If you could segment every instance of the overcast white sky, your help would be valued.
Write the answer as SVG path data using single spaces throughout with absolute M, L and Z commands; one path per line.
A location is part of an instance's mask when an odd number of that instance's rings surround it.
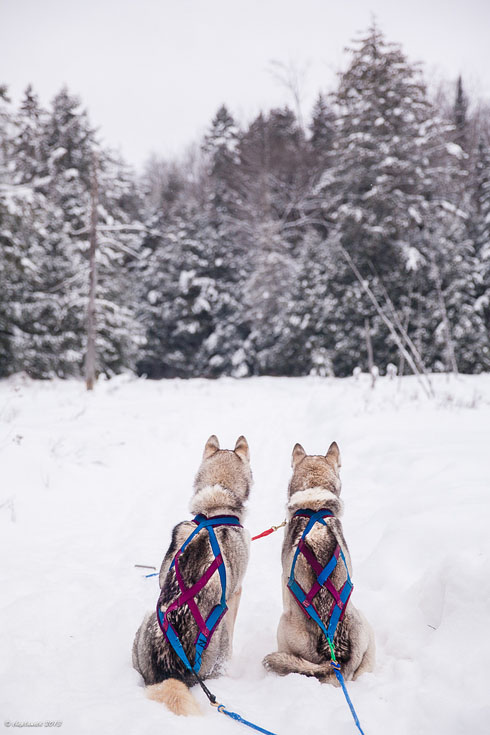
M 15 100 L 30 82 L 46 104 L 65 82 L 73 93 L 79 94 L 105 141 L 120 150 L 129 162 L 140 166 L 152 150 L 171 157 L 203 133 L 219 105 L 224 102 L 241 122 L 246 121 L 263 109 L 291 102 L 287 91 L 275 80 L 270 70 L 271 59 L 307 69 L 303 86 L 305 114 L 320 89 L 332 89 L 336 71 L 346 65 L 343 49 L 358 32 L 367 29 L 373 13 L 389 40 L 401 43 L 410 59 L 424 62 L 430 75 L 455 79 L 461 72 L 470 90 L 490 99 L 490 0 L 315 0 L 0 0 L 0 81 L 7 84 Z

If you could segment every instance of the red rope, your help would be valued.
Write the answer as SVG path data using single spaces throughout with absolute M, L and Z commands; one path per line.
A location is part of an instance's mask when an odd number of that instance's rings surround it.
M 251 538 L 253 539 L 250 540 L 254 540 L 267 536 L 276 531 L 280 528 L 284 526 L 285 526 L 287 521 L 282 521 L 284 522 L 279 525 L 275 526 L 273 526 L 265 531 Z

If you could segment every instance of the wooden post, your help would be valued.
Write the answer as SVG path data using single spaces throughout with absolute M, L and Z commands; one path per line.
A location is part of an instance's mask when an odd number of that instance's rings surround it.
M 96 257 L 97 243 L 98 201 L 97 156 L 94 152 L 92 160 L 91 195 L 91 212 L 90 235 L 89 264 L 89 294 L 87 314 L 87 346 L 85 364 L 85 370 L 86 386 L 87 390 L 92 390 L 94 386 L 96 378 L 96 308 L 95 304 L 97 285 Z
M 434 254 L 431 254 L 431 261 L 434 277 L 440 310 L 446 336 L 446 350 L 447 356 L 452 372 L 459 374 L 452 337 L 450 325 L 442 288 L 440 273 Z
M 371 377 L 371 388 L 374 388 L 376 379 L 374 368 L 373 352 L 372 345 L 369 320 L 366 318 L 364 323 L 368 362 L 368 370 Z

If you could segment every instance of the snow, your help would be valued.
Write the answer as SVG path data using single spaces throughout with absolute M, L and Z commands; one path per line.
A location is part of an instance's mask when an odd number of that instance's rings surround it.
M 66 148 L 62 147 L 58 147 L 53 151 L 51 155 L 51 159 L 52 161 L 56 161 L 63 157 L 64 157 L 67 152 Z
M 417 225 L 421 225 L 423 224 L 423 220 L 420 214 L 416 208 L 412 206 L 411 205 L 408 209 L 409 214 L 416 223 Z
M 418 249 L 412 246 L 407 243 L 401 243 L 402 249 L 404 255 L 405 261 L 405 266 L 408 271 L 416 271 L 421 264 L 424 260 L 423 256 Z
M 464 150 L 457 144 L 453 142 L 448 142 L 445 146 L 446 150 L 449 155 L 453 156 L 459 160 L 461 160 L 468 157 Z
M 292 445 L 299 440 L 310 453 L 325 452 L 333 438 L 340 444 L 345 512 L 343 524 L 354 565 L 354 602 L 374 624 L 377 642 L 377 669 L 347 686 L 366 734 L 488 733 L 490 573 L 488 519 L 490 376 L 433 377 L 436 399 L 427 400 L 413 378 L 379 378 L 371 391 L 369 378 L 264 378 L 149 382 L 127 376 L 100 382 L 90 395 L 79 381 L 32 382 L 20 375 L 0 383 L 0 551 L 3 562 L 0 569 L 0 714 L 3 722 L 63 721 L 60 730 L 67 735 L 97 732 L 182 735 L 197 727 L 202 735 L 248 732 L 207 705 L 200 691 L 194 690 L 205 715 L 198 723 L 177 717 L 145 698 L 140 679 L 131 664 L 132 638 L 146 610 L 155 606 L 157 578 L 146 579 L 134 564 L 159 565 L 174 524 L 187 517 L 192 482 L 206 438 L 215 431 L 226 448 L 243 432 L 250 443 L 255 482 L 246 525 L 255 534 L 283 520 Z M 281 609 L 280 570 L 281 531 L 253 543 L 236 629 L 234 653 L 227 675 L 208 685 L 229 708 L 276 733 L 352 735 L 357 731 L 340 690 L 296 674 L 282 679 L 264 671 L 260 659 L 275 648 L 275 632 Z

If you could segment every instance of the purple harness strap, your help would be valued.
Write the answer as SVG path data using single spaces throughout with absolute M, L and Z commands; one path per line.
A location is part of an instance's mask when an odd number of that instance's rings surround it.
M 299 606 L 307 617 L 312 617 L 307 609 L 311 606 L 317 613 L 313 600 L 320 590 L 325 587 L 333 597 L 333 602 L 329 614 L 330 619 L 337 607 L 340 612 L 338 623 L 343 619 L 352 591 L 352 585 L 347 574 L 347 579 L 338 591 L 328 576 L 320 581 L 325 568 L 321 565 L 311 549 L 306 545 L 304 533 L 298 544 L 297 553 L 301 553 L 305 558 L 315 573 L 316 578 L 308 593 L 305 592 L 299 583 L 295 580 L 295 584 L 301 590 L 303 599 L 301 601 L 290 585 L 290 590 Z M 341 546 L 337 544 L 329 564 L 335 559 L 332 569 L 336 564 L 341 554 Z M 296 511 L 295 516 L 303 516 L 311 519 L 311 513 L 302 511 Z M 342 594 L 347 584 L 350 587 L 348 595 L 344 602 L 342 598 Z M 328 515 L 333 515 L 330 511 Z
M 178 563 L 178 559 L 182 551 L 180 548 L 175 557 L 175 572 L 178 583 L 182 593 L 167 609 L 167 613 L 180 606 L 187 603 L 200 630 L 204 635 L 208 636 L 210 632 L 205 623 L 198 608 L 194 597 L 199 593 L 218 568 L 222 562 L 222 555 L 217 556 L 199 580 L 191 588 L 186 588 L 185 584 L 181 575 Z
M 296 549 L 292 563 L 288 583 L 288 587 L 294 598 L 304 614 L 315 622 L 325 636 L 330 652 L 331 665 L 343 692 L 359 732 L 364 735 L 358 718 L 347 691 L 341 669 L 341 665 L 335 657 L 334 637 L 338 624 L 344 615 L 353 588 L 344 554 L 338 542 L 334 552 L 326 565 L 322 567 L 312 550 L 305 544 L 305 539 L 316 522 L 326 525 L 325 519 L 333 516 L 333 512 L 328 509 L 321 509 L 316 512 L 307 509 L 297 511 L 293 516 L 303 516 L 309 518 Z M 295 565 L 301 553 L 317 577 L 307 594 L 295 578 Z M 327 621 L 322 620 L 312 601 L 322 587 L 326 588 L 333 597 L 333 604 L 330 610 Z M 341 589 L 337 590 L 330 580 L 331 575 L 338 564 L 339 558 L 343 561 L 347 578 Z
M 322 586 L 318 581 L 318 577 L 324 569 L 311 550 L 306 544 L 302 538 L 299 544 L 300 550 L 303 555 L 307 560 L 317 576 L 317 578 L 303 601 L 302 606 L 306 608 L 312 601 L 322 587 Z M 327 588 L 334 598 L 335 602 L 334 604 L 339 604 L 342 608 L 342 602 L 340 598 L 340 594 L 328 577 L 322 585 Z M 333 555 L 338 561 L 340 551 L 340 546 L 338 544 Z
M 202 515 L 197 515 L 193 522 L 198 526 L 189 536 L 175 555 L 170 568 L 174 567 L 176 580 L 180 589 L 180 595 L 162 612 L 161 608 L 163 589 L 160 594 L 157 604 L 157 620 L 168 641 L 187 668 L 197 673 L 200 669 L 202 652 L 206 649 L 217 626 L 227 610 L 226 601 L 226 576 L 225 567 L 218 541 L 213 529 L 218 526 L 241 526 L 238 518 L 234 516 L 217 516 L 209 519 Z M 203 528 L 207 530 L 214 559 L 199 579 L 191 587 L 187 588 L 182 576 L 179 566 L 179 557 L 190 542 Z M 198 628 L 198 632 L 195 643 L 195 660 L 192 666 L 183 648 L 178 635 L 169 619 L 169 613 L 187 604 Z M 217 571 L 219 575 L 221 587 L 221 598 L 219 603 L 215 605 L 204 621 L 195 598 Z

